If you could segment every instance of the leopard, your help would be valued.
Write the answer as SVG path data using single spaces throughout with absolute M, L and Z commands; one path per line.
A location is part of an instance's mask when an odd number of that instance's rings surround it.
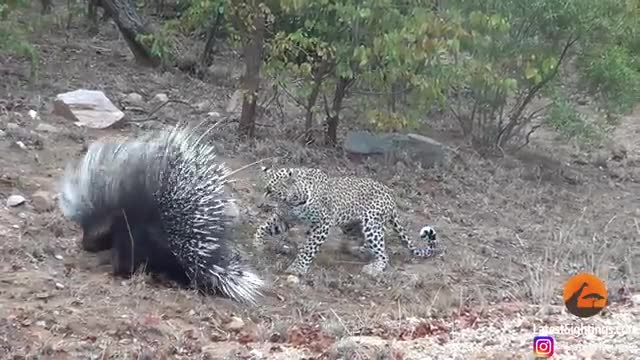
M 284 272 L 299 276 L 307 273 L 320 249 L 327 239 L 331 228 L 338 227 L 345 233 L 353 233 L 355 228 L 359 230 L 364 238 L 364 247 L 373 256 L 373 260 L 362 267 L 362 272 L 374 276 L 378 275 L 385 271 L 389 265 L 389 258 L 385 249 L 385 224 L 390 224 L 401 241 L 414 257 L 427 258 L 434 256 L 436 252 L 436 232 L 432 226 L 426 225 L 420 229 L 419 238 L 428 245 L 423 248 L 417 247 L 407 234 L 400 220 L 396 201 L 390 188 L 380 182 L 369 178 L 353 176 L 330 176 L 318 168 L 292 167 L 275 168 L 263 167 L 261 176 L 265 190 L 265 198 L 273 200 L 276 204 L 273 214 L 262 224 L 258 227 L 254 235 L 254 246 L 259 249 L 263 249 L 266 235 L 270 236 L 284 234 L 291 229 L 293 222 L 301 222 L 308 225 L 305 244 L 298 252 L 294 260 Z

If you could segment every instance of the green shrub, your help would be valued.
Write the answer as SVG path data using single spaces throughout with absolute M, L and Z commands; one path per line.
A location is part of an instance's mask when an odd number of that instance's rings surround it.
M 606 49 L 600 53 L 588 56 L 581 64 L 584 79 L 595 93 L 602 101 L 606 109 L 611 112 L 628 112 L 640 97 L 640 63 L 636 54 L 632 54 L 629 49 L 619 46 L 613 46 Z
M 554 100 L 544 119 L 546 125 L 552 128 L 563 138 L 568 140 L 570 139 L 577 140 L 579 144 L 588 145 L 597 145 L 606 137 L 608 130 L 607 126 L 600 121 L 594 120 L 577 111 L 571 103 L 566 97 L 559 95 Z
M 39 59 L 39 55 L 37 49 L 27 40 L 27 29 L 17 21 L 17 14 L 23 9 L 27 8 L 29 3 L 22 0 L 0 0 L 0 52 L 4 52 L 11 53 L 28 58 L 30 62 L 30 76 L 33 81 L 37 80 Z

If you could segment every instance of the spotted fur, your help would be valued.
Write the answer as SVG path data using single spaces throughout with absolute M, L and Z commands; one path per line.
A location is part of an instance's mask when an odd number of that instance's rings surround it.
M 374 256 L 373 262 L 364 266 L 363 271 L 372 275 L 382 272 L 388 265 L 388 257 L 386 253 L 384 238 L 384 224 L 390 224 L 398 235 L 402 243 L 417 257 L 431 257 L 434 253 L 436 234 L 430 226 L 423 227 L 420 232 L 420 238 L 427 243 L 427 248 L 417 248 L 407 235 L 399 220 L 396 203 L 391 191 L 388 187 L 372 179 L 349 176 L 345 177 L 330 177 L 320 170 L 309 168 L 291 168 L 269 169 L 264 168 L 262 174 L 267 196 L 277 202 L 276 212 L 256 230 L 254 242 L 258 248 L 264 246 L 264 236 L 288 231 L 292 218 L 309 225 L 306 243 L 298 254 L 295 260 L 287 270 L 289 273 L 300 274 L 306 273 L 322 245 L 327 239 L 330 228 L 338 226 L 346 233 L 352 233 L 358 224 L 364 238 L 364 245 Z
M 61 181 L 60 207 L 67 218 L 80 224 L 83 230 L 83 245 L 101 243 L 97 248 L 112 249 L 112 267 L 115 275 L 128 277 L 145 262 L 147 270 L 165 273 L 175 280 L 193 285 L 206 292 L 213 291 L 242 302 L 254 303 L 263 281 L 242 263 L 241 254 L 227 236 L 229 220 L 225 211 L 232 199 L 224 191 L 224 186 L 228 181 L 229 170 L 224 164 L 217 162 L 214 148 L 203 141 L 202 130 L 177 127 L 115 142 L 93 142 L 81 161 L 69 165 Z M 85 245 L 85 250 L 93 250 Z

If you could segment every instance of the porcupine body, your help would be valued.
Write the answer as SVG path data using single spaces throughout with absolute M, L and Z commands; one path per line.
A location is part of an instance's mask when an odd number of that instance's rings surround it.
M 220 293 L 237 301 L 254 303 L 264 282 L 242 263 L 243 256 L 228 238 L 229 219 L 225 209 L 232 200 L 223 190 L 230 170 L 223 164 L 216 161 L 214 148 L 204 142 L 202 133 L 185 127 L 176 127 L 117 142 L 100 141 L 91 144 L 82 160 L 67 167 L 61 182 L 59 205 L 65 217 L 80 224 L 83 231 L 82 247 L 90 252 L 111 249 L 113 274 L 128 278 L 142 263 L 148 271 L 163 273 L 182 284 L 191 284 L 206 292 Z

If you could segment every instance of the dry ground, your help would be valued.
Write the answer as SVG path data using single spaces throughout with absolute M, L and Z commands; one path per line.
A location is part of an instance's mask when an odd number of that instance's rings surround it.
M 35 84 L 27 82 L 28 64 L 21 58 L 0 54 L 0 201 L 0 354 L 1 358 L 102 359 L 220 358 L 235 359 L 408 359 L 531 358 L 531 341 L 537 327 L 546 324 L 634 325 L 640 317 L 638 298 L 639 238 L 640 115 L 628 116 L 614 136 L 613 146 L 585 153 L 541 133 L 530 152 L 500 160 L 484 160 L 461 147 L 445 168 L 417 170 L 408 163 L 349 162 L 340 153 L 290 142 L 295 113 L 271 109 L 260 119 L 259 140 L 240 144 L 234 138 L 235 122 L 226 123 L 214 137 L 221 154 L 234 167 L 271 155 L 283 156 L 287 163 L 321 167 L 332 173 L 348 173 L 374 177 L 394 188 L 408 226 L 414 233 L 424 222 L 435 226 L 447 251 L 444 257 L 411 262 L 393 236 L 389 236 L 393 267 L 382 279 L 373 280 L 358 273 L 364 262 L 339 251 L 339 232 L 327 243 L 309 275 L 296 285 L 280 272 L 294 256 L 274 253 L 255 259 L 255 265 L 271 285 L 260 307 L 248 310 L 223 299 L 203 297 L 143 275 L 127 281 L 112 278 L 103 257 L 82 253 L 75 244 L 81 232 L 62 218 L 60 212 L 34 200 L 36 190 L 55 194 L 55 183 L 68 159 L 79 157 L 87 143 L 97 137 L 117 133 L 131 133 L 183 121 L 201 121 L 211 110 L 222 113 L 234 89 L 198 80 L 176 71 L 154 71 L 134 66 L 124 43 L 108 25 L 93 39 L 80 24 L 68 32 L 55 25 L 42 28 L 34 40 L 42 55 L 40 80 Z M 129 119 L 116 129 L 89 132 L 51 114 L 55 94 L 80 88 L 103 90 L 116 104 L 132 91 L 144 96 L 144 106 L 124 108 Z M 560 297 L 563 281 L 576 271 L 594 271 L 607 282 L 611 302 L 605 314 L 582 322 L 564 312 Z M 606 337 L 558 336 L 556 346 L 560 358 L 640 358 L 640 328 L 638 334 Z M 242 221 L 235 236 L 243 246 L 265 214 L 258 209 L 252 170 L 241 173 L 232 191 L 239 199 Z M 430 133 L 454 148 L 460 145 L 436 118 Z M 154 113 L 152 97 L 159 92 L 195 106 L 171 103 Z M 28 201 L 19 207 L 5 207 L 7 197 L 19 193 Z M 42 119 L 33 121 L 27 114 L 30 109 L 38 111 Z M 621 147 L 628 151 L 625 159 L 617 159 Z M 300 233 L 288 237 L 293 243 L 301 241 Z M 44 122 L 55 129 L 35 129 Z

